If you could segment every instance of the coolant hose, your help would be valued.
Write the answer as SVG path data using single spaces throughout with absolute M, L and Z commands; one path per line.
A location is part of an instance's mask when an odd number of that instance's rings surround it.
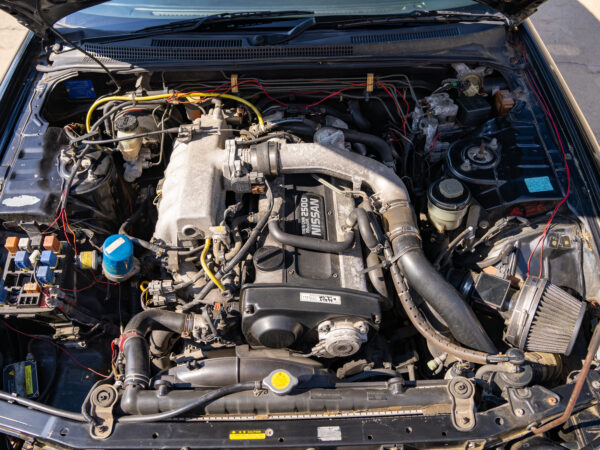
M 383 139 L 374 135 L 350 129 L 340 129 L 343 133 L 346 140 L 350 142 L 355 142 L 367 145 L 370 149 L 376 153 L 384 164 L 389 167 L 395 167 L 395 161 L 393 157 L 392 149 L 388 143 Z
M 371 129 L 371 125 L 366 117 L 362 113 L 360 107 L 360 103 L 356 100 L 351 100 L 348 104 L 350 114 L 354 123 L 360 131 L 366 132 Z
M 260 389 L 262 384 L 260 381 L 256 382 L 246 382 L 228 386 L 214 390 L 204 394 L 197 398 L 193 398 L 188 403 L 174 409 L 158 413 L 145 415 L 137 415 L 119 418 L 118 421 L 122 423 L 130 423 L 153 422 L 169 419 L 205 405 L 215 400 L 225 396 L 239 392 Z M 128 405 L 136 404 L 134 399 L 139 391 L 131 387 L 127 387 L 121 403 L 122 409 L 128 413 L 131 409 Z
M 333 241 L 305 236 L 292 234 L 283 231 L 280 227 L 276 218 L 271 218 L 268 223 L 269 235 L 282 244 L 291 246 L 296 248 L 300 248 L 328 253 L 338 253 L 343 252 L 351 248 L 354 243 L 354 232 L 350 231 L 344 233 L 344 237 L 342 241 Z
M 420 245 L 420 241 L 416 236 L 408 235 L 402 235 L 395 238 L 392 242 L 392 247 L 395 255 L 401 255 L 398 260 L 398 265 L 409 284 L 442 318 L 455 338 L 460 342 L 472 348 L 495 355 L 497 349 L 485 331 L 472 310 L 453 287 L 448 283 L 426 258 Z
M 369 216 L 367 211 L 361 208 L 355 208 L 349 215 L 347 221 L 348 225 L 351 227 L 358 223 L 359 232 L 366 246 L 371 250 L 376 249 L 380 244 L 380 243 L 371 227 Z
M 190 330 L 192 325 L 188 324 L 190 316 L 185 314 L 169 311 L 151 309 L 143 311 L 135 315 L 128 323 L 121 337 L 121 340 L 119 345 L 125 357 L 126 362 L 125 367 L 125 378 L 124 382 L 126 386 L 139 386 L 144 388 L 148 386 L 150 374 L 149 355 L 149 351 L 146 339 L 146 334 L 153 329 L 165 329 L 180 334 L 186 329 L 186 325 Z

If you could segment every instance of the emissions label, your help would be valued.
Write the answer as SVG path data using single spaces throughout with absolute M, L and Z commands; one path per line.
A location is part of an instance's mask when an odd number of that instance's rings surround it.
M 300 301 L 304 302 L 319 303 L 330 304 L 341 305 L 341 296 L 333 295 L 318 293 L 308 293 L 300 292 Z
M 325 239 L 325 229 L 324 212 L 323 199 L 317 195 L 306 193 L 300 197 L 300 213 L 301 235 L 321 239 Z
M 267 432 L 264 430 L 232 430 L 229 434 L 229 440 L 263 440 L 267 438 Z

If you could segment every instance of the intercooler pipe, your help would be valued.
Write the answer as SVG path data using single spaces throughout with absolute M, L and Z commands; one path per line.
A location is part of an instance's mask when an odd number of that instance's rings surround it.
M 167 330 L 179 334 L 183 333 L 185 329 L 192 330 L 192 316 L 176 312 L 150 309 L 141 312 L 135 315 L 128 323 L 121 337 L 120 347 L 125 357 L 126 362 L 125 367 L 125 374 L 124 385 L 135 388 L 140 387 L 144 388 L 148 386 L 150 374 L 149 351 L 146 339 L 147 333 L 154 329 L 158 329 Z
M 367 133 L 350 129 L 339 128 L 331 127 L 341 131 L 348 142 L 364 144 L 369 147 L 372 151 L 378 155 L 382 163 L 389 167 L 394 167 L 395 165 L 392 149 L 388 143 L 383 139 L 377 136 Z M 304 119 L 289 118 L 273 122 L 266 127 L 265 131 L 276 127 L 290 131 L 298 134 L 305 135 L 314 134 L 317 130 L 318 125 L 311 121 Z
M 351 153 L 340 149 L 314 144 L 292 144 L 282 143 L 278 150 L 272 147 L 254 150 L 268 153 L 264 155 L 256 155 L 254 171 L 271 174 L 280 174 L 315 173 L 331 176 L 367 186 L 373 191 L 372 199 L 377 203 L 382 211 L 384 226 L 393 247 L 399 266 L 411 287 L 417 291 L 429 305 L 435 309 L 446 323 L 454 337 L 463 344 L 474 349 L 491 354 L 497 353 L 495 346 L 470 308 L 451 285 L 447 283 L 426 258 L 421 247 L 416 220 L 406 188 L 394 171 L 372 159 Z

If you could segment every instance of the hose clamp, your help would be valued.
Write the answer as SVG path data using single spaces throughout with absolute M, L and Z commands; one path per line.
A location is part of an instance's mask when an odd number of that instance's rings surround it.
M 133 337 L 138 337 L 143 339 L 143 336 L 136 330 L 134 331 L 128 332 L 123 334 L 119 337 L 118 346 L 119 349 L 122 353 L 124 345 L 127 340 Z
M 396 238 L 402 235 L 411 235 L 417 238 L 421 241 L 420 233 L 416 227 L 412 225 L 402 225 L 387 233 L 389 241 L 393 241 Z

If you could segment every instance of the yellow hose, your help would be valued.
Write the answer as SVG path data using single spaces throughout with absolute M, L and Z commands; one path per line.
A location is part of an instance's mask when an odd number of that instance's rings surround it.
M 252 103 L 240 97 L 229 94 L 217 93 L 195 92 L 191 93 L 162 94 L 150 96 L 137 97 L 133 96 L 111 96 L 99 99 L 92 105 L 87 114 L 86 119 L 86 128 L 87 132 L 90 132 L 92 115 L 99 105 L 112 101 L 133 101 L 137 102 L 152 101 L 168 98 L 172 98 L 176 99 L 183 98 L 193 98 L 216 97 L 233 100 L 248 106 L 255 114 L 261 127 L 264 127 L 264 121 L 261 113 Z
M 201 254 L 200 261 L 203 269 L 205 273 L 214 284 L 222 291 L 226 290 L 222 283 L 216 278 L 209 268 L 206 262 L 206 257 L 210 248 L 211 243 L 211 239 L 207 238 L 205 241 L 205 246 Z

